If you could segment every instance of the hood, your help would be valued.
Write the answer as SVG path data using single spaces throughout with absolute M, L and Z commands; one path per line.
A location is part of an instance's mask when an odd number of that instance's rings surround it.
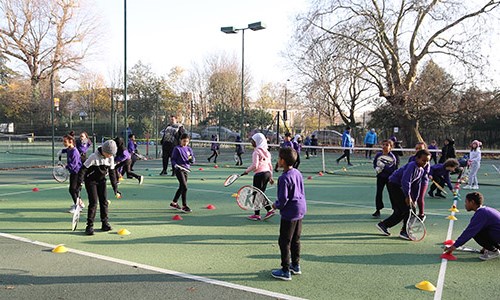
M 254 140 L 256 144 L 256 148 L 260 148 L 265 150 L 267 151 L 268 146 L 266 137 L 261 133 L 257 133 L 252 136 L 252 140 Z

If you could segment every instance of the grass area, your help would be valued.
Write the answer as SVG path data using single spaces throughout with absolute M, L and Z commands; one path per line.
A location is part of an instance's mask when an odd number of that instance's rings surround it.
M 392 227 L 393 237 L 382 237 L 374 226 L 378 220 L 371 218 L 374 206 L 375 178 L 331 175 L 317 176 L 305 181 L 308 210 L 303 227 L 301 264 L 304 275 L 294 276 L 292 282 L 281 282 L 270 277 L 270 270 L 280 266 L 278 241 L 279 215 L 265 222 L 253 222 L 245 218 L 250 212 L 241 210 L 231 196 L 242 184 L 251 184 L 251 177 L 242 178 L 226 189 L 221 183 L 229 174 L 243 171 L 221 164 L 217 169 L 210 165 L 203 165 L 203 172 L 194 167 L 189 177 L 188 204 L 195 212 L 183 216 L 183 221 L 173 221 L 172 217 L 176 212 L 167 209 L 177 187 L 176 178 L 168 176 L 159 176 L 161 161 L 138 161 L 135 171 L 146 176 L 144 185 L 139 186 L 135 180 L 126 180 L 119 186 L 124 198 L 119 200 L 111 198 L 112 189 L 107 189 L 111 200 L 110 222 L 114 230 L 108 233 L 97 232 L 91 237 L 84 235 L 84 219 L 76 232 L 70 232 L 71 215 L 65 212 L 71 203 L 66 184 L 58 184 L 51 178 L 50 169 L 0 171 L 0 231 L 52 244 L 64 244 L 68 247 L 150 265 L 310 299 L 433 299 L 433 293 L 418 290 L 413 286 L 424 279 L 436 284 L 440 265 L 441 244 L 445 238 L 449 221 L 445 219 L 453 199 L 427 199 L 426 206 L 428 235 L 421 243 L 407 242 L 396 237 L 399 227 Z M 477 254 L 457 253 L 458 260 L 448 263 L 443 298 L 480 299 L 497 298 L 500 286 L 497 277 L 500 260 L 481 262 Z M 499 187 L 486 186 L 481 188 L 488 206 L 500 207 Z M 472 214 L 465 211 L 461 202 L 454 230 L 454 239 L 466 227 Z M 118 236 L 115 231 L 125 227 L 132 233 L 128 236 Z M 266 193 L 271 199 L 275 198 L 276 189 L 272 186 Z M 387 207 L 391 207 L 387 193 L 383 199 Z M 205 209 L 208 204 L 216 205 L 216 210 Z M 388 216 L 392 210 L 384 209 L 383 216 Z M 39 188 L 40 192 L 31 192 L 34 186 Z M 479 247 L 472 240 L 471 247 Z M 83 199 L 88 198 L 83 190 Z

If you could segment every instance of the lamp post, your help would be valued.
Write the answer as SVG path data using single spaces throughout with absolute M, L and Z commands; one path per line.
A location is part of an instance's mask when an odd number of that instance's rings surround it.
M 234 28 L 233 26 L 225 27 L 221 27 L 221 31 L 227 34 L 234 34 L 238 32 L 238 31 L 242 31 L 242 54 L 241 87 L 241 122 L 240 135 L 243 139 L 244 127 L 244 36 L 245 30 L 250 29 L 253 31 L 261 30 L 266 28 L 262 22 L 256 22 L 250 24 L 245 28 Z

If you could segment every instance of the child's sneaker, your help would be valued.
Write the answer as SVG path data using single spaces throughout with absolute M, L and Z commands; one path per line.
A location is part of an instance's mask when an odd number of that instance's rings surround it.
M 371 215 L 375 218 L 379 218 L 381 214 L 380 215 L 380 210 L 377 210 Z
M 107 222 L 103 222 L 102 225 L 101 230 L 106 232 L 112 230 L 112 229 L 111 225 Z
M 390 236 L 391 235 L 386 226 L 381 222 L 379 222 L 379 223 L 375 225 L 378 230 L 386 236 Z
M 75 204 L 73 205 L 72 205 L 68 211 L 68 213 L 74 213 L 76 209 L 77 205 Z
M 181 210 L 182 212 L 186 213 L 190 213 L 193 211 L 187 206 L 183 206 Z
M 410 240 L 412 239 L 408 236 L 407 232 L 403 231 L 401 231 L 399 235 L 399 237 L 405 240 Z
M 275 211 L 273 208 L 272 210 L 268 211 L 266 215 L 264 216 L 263 220 L 266 220 L 274 216 L 276 212 Z
M 480 189 L 479 188 L 479 186 L 477 185 L 475 185 L 471 187 L 471 189 L 476 190 Z
M 144 176 L 140 176 L 138 179 L 139 183 L 139 185 L 142 185 L 144 180 Z
M 298 275 L 302 274 L 301 269 L 299 264 L 295 265 L 291 264 L 290 267 L 290 273 L 293 275 Z
M 468 185 L 466 185 L 461 189 L 472 189 L 472 186 Z
M 288 271 L 286 272 L 281 269 L 276 269 L 278 270 L 273 270 L 271 273 L 271 275 L 275 278 L 282 280 L 290 281 L 292 279 L 290 271 Z
M 87 226 L 85 230 L 85 234 L 88 235 L 94 235 L 94 229 L 92 225 L 87 225 Z
M 178 203 L 176 203 L 172 202 L 171 204 L 170 202 L 170 208 L 172 209 L 181 210 L 181 208 Z
M 479 258 L 484 261 L 492 259 L 497 258 L 500 256 L 500 250 L 493 251 L 487 250 L 485 248 L 484 252 Z
M 261 219 L 260 215 L 252 215 L 247 218 L 254 221 L 260 221 Z

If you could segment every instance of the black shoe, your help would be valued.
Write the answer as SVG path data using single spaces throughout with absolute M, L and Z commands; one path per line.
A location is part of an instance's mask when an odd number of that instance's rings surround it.
M 101 230 L 106 232 L 112 230 L 112 228 L 108 222 L 103 222 L 102 225 Z
M 380 215 L 380 210 L 376 210 L 372 215 L 374 217 L 379 218 L 381 214 Z
M 429 190 L 428 195 L 432 198 L 434 198 L 434 194 L 430 191 Z
M 348 166 L 353 166 L 353 164 L 349 163 L 348 162 Z
M 94 229 L 92 225 L 87 225 L 87 226 L 85 230 L 85 234 L 88 235 L 94 235 Z
M 166 175 L 166 172 L 165 171 L 161 171 L 159 175 L 161 176 Z

